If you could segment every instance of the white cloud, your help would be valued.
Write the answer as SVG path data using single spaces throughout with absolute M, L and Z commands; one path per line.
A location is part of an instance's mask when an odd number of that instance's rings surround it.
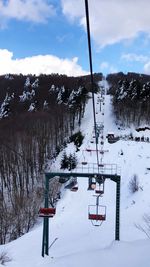
M 8 73 L 15 74 L 19 74 L 21 73 L 25 75 L 28 74 L 34 74 L 38 75 L 42 73 L 46 74 L 57 73 L 61 74 L 65 74 L 69 76 L 74 76 L 85 75 L 89 73 L 85 71 L 84 71 L 80 65 L 78 63 L 78 59 L 79 58 L 75 57 L 71 59 L 64 59 L 51 55 L 41 55 L 23 58 L 24 59 L 13 59 L 13 53 L 9 51 L 6 49 L 0 49 L 0 75 L 6 74 Z
M 101 63 L 100 66 L 100 70 L 101 72 L 110 73 L 114 73 L 118 72 L 117 68 L 113 66 L 113 65 L 108 62 L 105 61 Z
M 3 27 L 6 23 L 8 20 L 13 19 L 31 21 L 37 23 L 46 22 L 49 17 L 55 14 L 55 11 L 54 7 L 50 4 L 49 4 L 47 0 L 10 0 L 6 1 L 4 0 L 0 0 L 0 26 Z
M 140 32 L 150 33 L 150 17 L 149 13 L 150 7 L 150 1 L 148 0 L 90 0 L 89 3 L 90 23 L 91 27 L 91 34 L 96 43 L 101 47 L 130 39 L 137 37 Z M 79 0 L 61 0 L 63 12 L 66 16 L 66 17 L 72 19 L 70 20 L 78 19 L 80 24 L 85 27 L 85 12 L 83 2 L 85 1 Z
M 144 66 L 144 71 L 145 73 L 150 75 L 150 59 Z
M 109 65 L 109 63 L 105 61 L 100 64 L 100 68 L 101 70 L 108 69 Z
M 144 63 L 143 68 L 143 72 L 147 74 L 150 74 L 150 56 L 139 55 L 134 53 L 129 53 L 127 54 L 123 54 L 121 57 L 122 60 L 126 60 L 128 62 L 137 62 Z
M 129 53 L 127 54 L 123 54 L 121 57 L 122 60 L 130 61 L 131 62 L 135 61 L 136 62 L 142 62 L 140 63 L 146 62 L 150 59 L 148 58 L 150 57 L 142 55 L 138 55 L 134 53 Z
M 61 0 L 63 13 L 67 16 L 66 17 L 72 21 L 74 21 L 77 17 L 77 19 L 81 17 L 81 19 L 84 15 L 84 1 L 80 0 Z

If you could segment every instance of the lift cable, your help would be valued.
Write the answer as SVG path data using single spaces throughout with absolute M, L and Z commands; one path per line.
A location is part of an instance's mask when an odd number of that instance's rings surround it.
M 99 165 L 99 161 L 98 150 L 97 133 L 96 118 L 95 107 L 94 90 L 94 80 L 93 76 L 92 59 L 91 42 L 90 34 L 90 30 L 89 15 L 88 0 L 85 0 L 85 7 L 86 17 L 87 31 L 88 45 L 89 55 L 90 71 L 91 86 L 92 90 L 92 95 L 93 109 L 94 125 L 95 136 L 96 142 L 96 150 L 97 162 L 98 167 Z

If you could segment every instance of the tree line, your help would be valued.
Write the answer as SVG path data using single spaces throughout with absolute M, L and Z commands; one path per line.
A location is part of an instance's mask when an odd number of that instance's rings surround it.
M 87 82 L 89 85 L 89 76 L 79 77 L 77 78 L 54 74 L 50 75 L 41 75 L 37 77 L 30 75 L 26 76 L 20 75 L 10 75 L 0 76 L 0 170 L 0 245 L 15 239 L 20 236 L 29 231 L 36 221 L 39 208 L 44 198 L 43 185 L 43 176 L 48 164 L 54 161 L 57 155 L 65 146 L 70 136 L 72 136 L 76 123 L 80 125 L 85 110 L 85 106 L 88 99 L 89 88 L 87 86 Z M 54 205 L 58 197 L 58 192 L 60 185 L 56 179 L 51 186 L 50 197 L 50 205 Z
M 148 124 L 150 121 L 150 81 L 146 82 L 143 82 L 138 79 L 134 79 L 130 80 L 126 79 L 120 79 L 116 85 L 115 91 L 113 95 L 113 110 L 116 117 L 118 121 L 120 121 L 122 125 L 127 126 L 131 126 L 129 125 L 133 124 L 138 127 L 141 123 L 145 123 Z

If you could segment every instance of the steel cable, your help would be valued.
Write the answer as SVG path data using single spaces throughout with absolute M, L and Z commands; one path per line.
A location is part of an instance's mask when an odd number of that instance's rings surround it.
M 97 160 L 98 170 L 99 168 L 99 161 L 98 150 L 97 133 L 96 118 L 95 107 L 94 90 L 94 80 L 93 75 L 92 58 L 91 42 L 90 33 L 90 28 L 89 15 L 88 0 L 85 0 L 85 4 L 86 20 L 87 30 L 88 46 L 89 56 L 90 72 L 91 86 L 92 92 L 92 96 L 93 110 L 94 126 L 95 135 L 96 147 L 96 152 Z

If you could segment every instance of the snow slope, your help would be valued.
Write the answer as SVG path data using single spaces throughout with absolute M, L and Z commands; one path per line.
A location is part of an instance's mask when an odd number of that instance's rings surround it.
M 87 191 L 88 183 L 86 178 L 78 178 L 79 190 L 76 192 L 66 191 L 57 205 L 57 211 L 55 217 L 50 220 L 50 244 L 55 241 L 49 251 L 49 256 L 41 257 L 42 235 L 42 219 L 39 219 L 39 223 L 32 231 L 18 239 L 6 245 L 0 247 L 0 251 L 7 251 L 12 260 L 6 266 L 15 267 L 46 267 L 50 266 L 59 267 L 90 267 L 96 265 L 106 267 L 123 267 L 127 266 L 138 267 L 149 267 L 150 257 L 149 249 L 150 247 L 150 242 L 143 233 L 136 228 L 135 224 L 143 225 L 143 214 L 150 212 L 150 201 L 149 197 L 150 187 L 150 171 L 146 169 L 150 166 L 150 158 L 149 154 L 150 148 L 150 143 L 127 141 L 119 141 L 113 144 L 108 143 L 106 137 L 107 132 L 113 131 L 115 134 L 130 133 L 131 129 L 119 130 L 118 129 L 112 114 L 110 96 L 105 95 L 105 105 L 102 106 L 102 111 L 100 111 L 98 100 L 96 99 L 97 122 L 104 122 L 104 145 L 103 150 L 107 151 L 100 160 L 104 163 L 114 163 L 121 167 L 121 180 L 120 241 L 114 241 L 115 231 L 115 209 L 116 183 L 106 179 L 104 196 L 100 200 L 100 205 L 107 205 L 107 210 L 106 221 L 99 227 L 94 227 L 88 219 L 88 205 L 95 204 L 96 199 L 93 191 Z M 87 105 L 84 120 L 83 118 L 81 129 L 85 136 L 83 145 L 77 155 L 80 162 L 84 161 L 96 163 L 96 156 L 94 151 L 90 153 L 85 150 L 88 148 L 95 149 L 95 144 L 91 143 L 93 139 L 93 125 L 92 100 L 90 99 Z M 138 175 L 140 187 L 139 191 L 133 194 L 130 193 L 128 185 L 131 178 L 134 174 Z M 73 144 L 69 144 L 66 150 L 68 152 L 75 150 Z M 58 168 L 62 154 L 60 154 L 54 167 Z M 100 150 L 103 148 L 99 145 Z M 120 154 L 123 150 L 123 155 Z M 145 132 L 146 135 L 150 134 Z

